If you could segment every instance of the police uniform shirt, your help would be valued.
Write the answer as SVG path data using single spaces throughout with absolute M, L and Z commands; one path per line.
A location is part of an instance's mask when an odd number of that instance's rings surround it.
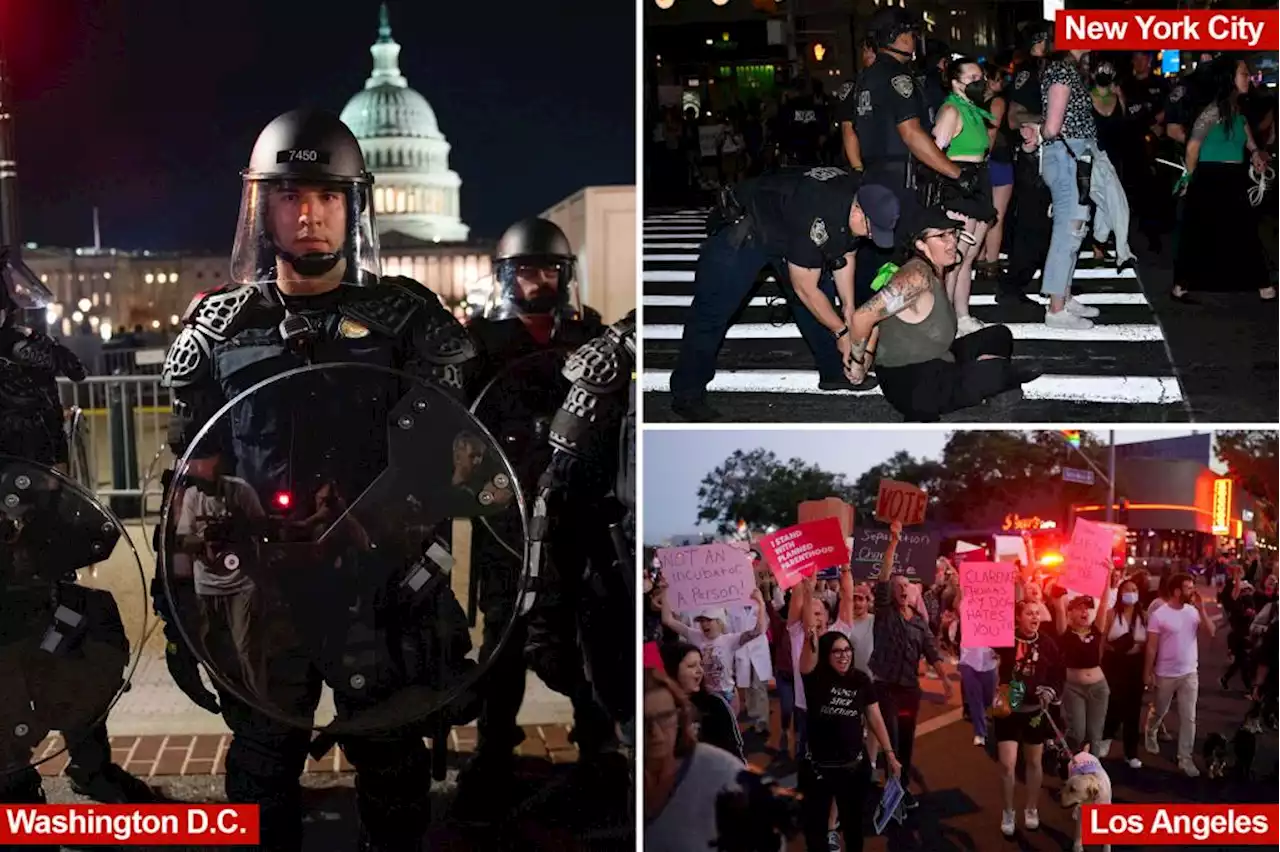
M 1009 95 L 1010 101 L 1021 106 L 1033 114 L 1040 115 L 1041 105 L 1041 64 L 1037 58 L 1032 57 L 1016 69 L 1013 76 L 1012 90 Z
M 879 161 L 907 160 L 909 150 L 899 134 L 897 126 L 912 119 L 918 119 L 926 133 L 931 132 L 927 107 L 918 83 L 904 64 L 881 52 L 874 63 L 865 70 L 859 78 L 854 94 L 854 125 L 858 135 L 864 162 L 870 168 Z
M 844 122 L 854 123 L 855 119 L 854 111 L 855 101 L 855 82 L 847 81 L 834 91 L 832 97 L 832 119 L 837 125 Z
M 804 172 L 774 175 L 757 179 L 741 201 L 750 209 L 758 235 L 770 254 L 783 256 L 788 262 L 802 268 L 815 269 L 834 268 L 836 260 L 855 250 L 856 239 L 848 228 L 849 213 L 861 181 L 857 175 L 836 167 L 817 167 Z
M 1210 63 L 1203 63 L 1181 79 L 1171 89 L 1165 103 L 1165 123 L 1182 125 L 1188 133 L 1197 116 L 1191 113 L 1207 105 L 1213 85 Z
M 1123 82 L 1120 89 L 1124 97 L 1128 116 L 1144 131 L 1155 123 L 1156 117 L 1162 110 L 1169 90 L 1167 82 L 1164 78 L 1150 75 L 1141 80 L 1132 77 Z

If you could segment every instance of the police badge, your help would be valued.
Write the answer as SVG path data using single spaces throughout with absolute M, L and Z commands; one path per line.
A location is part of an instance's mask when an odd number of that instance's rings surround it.
M 898 94 L 904 98 L 910 97 L 914 89 L 914 84 L 910 75 L 903 74 L 895 76 L 891 80 L 891 85 Z
M 846 99 L 852 90 L 854 85 L 852 82 L 846 82 L 836 90 L 835 96 L 842 101 Z
M 360 339 L 369 335 L 369 329 L 365 326 L 353 320 L 344 317 L 340 322 L 338 331 L 343 338 L 352 339 Z
M 813 243 L 817 246 L 822 247 L 828 240 L 828 235 L 823 218 L 816 218 L 813 222 L 809 235 Z
M 1020 88 L 1024 86 L 1028 80 L 1030 75 L 1029 71 L 1025 70 L 1019 72 L 1015 79 L 1014 88 Z

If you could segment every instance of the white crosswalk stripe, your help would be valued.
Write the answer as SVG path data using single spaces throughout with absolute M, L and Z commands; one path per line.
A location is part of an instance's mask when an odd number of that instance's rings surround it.
M 1134 269 L 1116 270 L 1113 257 L 1100 261 L 1089 250 L 1080 254 L 1073 290 L 1078 301 L 1102 310 L 1090 330 L 1070 330 L 1046 326 L 1034 305 L 1012 306 L 996 302 L 994 283 L 976 275 L 970 302 L 973 315 L 982 322 L 1006 324 L 1017 343 L 1015 359 L 1044 373 L 1023 387 L 1025 404 L 1036 403 L 1036 421 L 1106 422 L 1145 419 L 1185 419 L 1183 392 L 1170 360 L 1165 338 Z M 819 390 L 816 367 L 772 272 L 765 269 L 726 336 L 708 392 L 734 395 L 733 399 L 784 403 L 790 396 L 805 395 L 819 403 L 827 396 L 841 399 L 830 418 L 841 422 L 884 418 L 880 389 L 864 392 Z M 653 214 L 644 219 L 642 261 L 645 373 L 642 384 L 645 394 L 667 394 L 685 324 L 691 319 L 698 252 L 705 235 L 705 211 L 691 210 Z M 878 413 L 859 417 L 859 406 L 873 406 Z M 1029 292 L 1031 300 L 1047 306 L 1048 297 Z M 1160 406 L 1158 410 L 1130 408 L 1137 405 Z M 1061 408 L 1062 419 L 1051 414 Z

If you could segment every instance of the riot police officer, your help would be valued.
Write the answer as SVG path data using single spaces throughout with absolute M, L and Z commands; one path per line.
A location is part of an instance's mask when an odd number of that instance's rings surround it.
M 477 348 L 480 365 L 474 385 L 474 413 L 503 443 L 529 485 L 534 484 L 546 463 L 546 430 L 564 392 L 559 371 L 568 354 L 604 332 L 599 313 L 589 308 L 577 312 L 573 306 L 576 260 L 568 239 L 559 226 L 543 218 L 525 218 L 507 229 L 498 242 L 493 260 L 500 301 L 489 316 L 473 320 L 467 327 Z M 503 629 L 512 619 L 513 592 L 502 583 L 515 575 L 510 562 L 517 557 L 501 545 L 515 519 L 503 516 L 488 524 L 472 526 L 472 563 L 479 575 L 479 607 L 484 616 L 484 640 L 480 659 L 489 664 L 483 683 L 476 755 L 460 777 L 455 813 L 464 817 L 491 810 L 499 793 L 511 791 L 513 750 L 525 739 L 516 720 L 525 692 L 524 619 L 517 619 L 512 634 L 495 657 Z
M 308 364 L 357 362 L 399 370 L 430 381 L 461 399 L 474 371 L 475 348 L 465 331 L 431 291 L 407 277 L 381 277 L 372 198 L 372 180 L 357 140 L 336 115 L 302 108 L 276 117 L 259 135 L 243 178 L 241 209 L 231 264 L 232 285 L 195 297 L 183 318 L 184 328 L 166 357 L 161 380 L 174 394 L 168 442 L 180 459 L 222 405 L 263 380 Z M 322 676 L 311 651 L 294 645 L 270 648 L 269 687 L 275 715 L 219 684 L 217 702 L 188 677 L 178 683 L 198 705 L 218 707 L 233 735 L 225 763 L 228 800 L 260 805 L 261 849 L 299 850 L 303 839 L 299 780 L 311 740 L 311 730 L 281 721 L 279 713 L 310 721 L 320 696 Z M 289 487 L 306 490 L 291 497 L 299 505 L 330 504 L 338 485 L 281 481 L 301 454 L 323 460 L 340 486 L 360 464 L 361 445 L 336 449 L 331 442 L 350 436 L 374 435 L 387 416 L 378 409 L 386 395 L 330 383 L 323 398 L 311 398 L 325 412 L 296 410 L 303 404 L 272 387 L 247 397 L 221 440 L 241 477 L 258 489 Z M 378 736 L 337 737 L 356 772 L 362 850 L 417 849 L 429 814 L 430 765 L 421 730 L 394 730 Z M 181 601 L 171 609 L 177 578 L 170 572 L 152 591 L 170 643 L 171 669 L 194 671 L 195 658 L 175 620 L 184 617 Z M 323 430 L 300 418 L 325 417 Z M 340 686 L 332 682 L 342 716 Z M 321 563 L 309 566 L 319 580 Z
M 85 370 L 75 355 L 58 341 L 18 322 L 22 313 L 41 310 L 54 299 L 20 260 L 13 265 L 7 249 L 0 249 L 0 371 L 0 454 L 28 460 L 67 472 L 68 448 L 64 427 L 64 415 L 56 380 L 60 374 L 78 383 L 85 378 Z M 75 792 L 106 803 L 140 803 L 154 800 L 153 790 L 112 761 L 105 720 L 87 730 L 63 732 L 70 758 L 66 771 Z M 0 779 L 0 802 L 43 802 L 40 777 L 33 768 Z M 74 571 L 68 571 L 68 581 L 74 582 Z
M 541 588 L 529 616 L 526 657 L 530 666 L 548 686 L 571 699 L 574 709 L 574 736 L 580 752 L 577 781 L 570 785 L 572 809 L 587 816 L 618 817 L 618 806 L 631 798 L 622 793 L 628 764 L 619 752 L 618 728 L 631 741 L 635 702 L 634 679 L 635 451 L 636 447 L 635 316 L 635 310 L 571 355 L 563 374 L 573 383 L 550 427 L 552 458 L 540 480 L 531 529 L 532 551 Z
M 877 60 L 860 75 L 840 117 L 843 121 L 851 113 L 866 182 L 891 188 L 898 197 L 905 219 L 917 204 L 916 191 L 927 180 L 945 179 L 962 182 L 961 169 L 939 149 L 933 139 L 925 95 L 911 65 L 919 45 L 920 21 L 904 9 L 890 7 L 878 11 L 867 26 L 878 47 Z M 893 250 L 865 244 L 859 248 L 855 274 L 855 299 L 860 304 L 871 297 L 871 285 L 882 265 L 892 259 Z

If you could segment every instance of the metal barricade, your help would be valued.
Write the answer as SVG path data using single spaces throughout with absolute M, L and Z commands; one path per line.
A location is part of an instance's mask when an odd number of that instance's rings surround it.
M 110 503 L 112 509 L 123 518 L 153 517 L 159 513 L 162 498 L 159 471 L 172 466 L 173 459 L 167 448 L 167 429 L 172 402 L 171 391 L 161 386 L 159 375 L 90 376 L 78 384 L 59 378 L 59 389 L 63 408 L 71 410 L 68 427 L 72 460 L 83 472 L 75 476 Z M 153 467 L 158 452 L 162 457 Z

